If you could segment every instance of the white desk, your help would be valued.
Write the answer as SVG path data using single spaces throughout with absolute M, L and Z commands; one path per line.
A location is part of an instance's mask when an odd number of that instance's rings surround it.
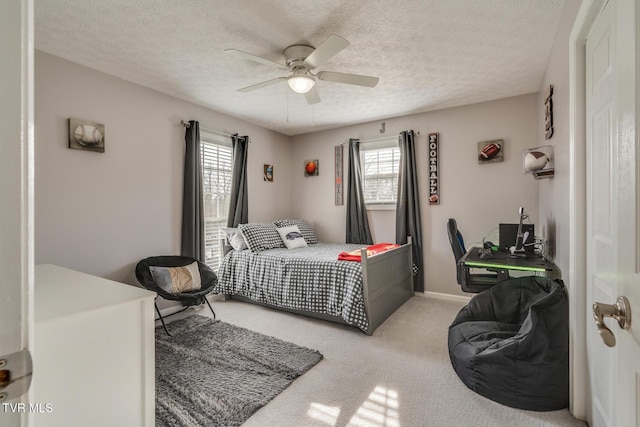
M 35 269 L 35 337 L 33 382 L 35 403 L 40 404 L 44 411 L 33 414 L 37 426 L 144 426 L 153 427 L 155 423 L 155 379 L 154 292 L 52 265 L 37 265 Z

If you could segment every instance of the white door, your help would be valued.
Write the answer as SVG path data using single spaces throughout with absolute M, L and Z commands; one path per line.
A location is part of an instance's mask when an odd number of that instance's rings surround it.
M 591 394 L 591 414 L 590 425 L 597 427 L 606 426 L 640 426 L 639 397 L 640 381 L 640 252 L 638 194 L 637 99 L 636 51 L 637 19 L 636 0 L 609 0 L 604 7 L 589 33 L 586 46 L 586 89 L 587 183 L 587 300 L 588 306 L 587 327 L 587 341 Z M 619 295 L 627 296 L 632 312 L 630 329 L 623 330 L 616 320 L 610 317 L 603 320 L 615 338 L 615 346 L 610 347 L 605 344 L 594 319 L 591 305 L 595 302 L 614 305 Z M 607 332 L 600 328 L 606 337 Z
M 33 57 L 32 0 L 3 0 L 0 15 L 0 138 L 1 142 L 0 161 L 0 425 L 10 427 L 29 424 L 29 395 L 15 398 L 16 391 L 29 381 L 24 375 L 28 368 L 16 353 L 32 347 L 33 340 L 29 332 L 33 323 L 33 171 Z

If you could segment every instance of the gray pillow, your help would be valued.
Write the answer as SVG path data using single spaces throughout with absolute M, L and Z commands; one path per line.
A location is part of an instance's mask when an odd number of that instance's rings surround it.
M 258 252 L 275 248 L 284 248 L 285 246 L 274 224 L 249 223 L 247 224 L 240 224 L 238 227 L 242 233 L 250 250 L 254 252 Z

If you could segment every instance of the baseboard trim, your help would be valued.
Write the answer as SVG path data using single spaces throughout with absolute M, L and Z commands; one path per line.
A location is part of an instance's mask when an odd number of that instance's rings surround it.
M 468 303 L 472 297 L 467 296 L 442 293 L 429 291 L 422 292 L 424 293 L 416 292 L 415 295 L 417 296 L 427 298 L 432 298 L 444 300 L 454 301 Z
M 423 298 L 430 298 L 468 303 L 471 298 L 470 296 L 456 295 L 437 292 L 427 291 L 422 292 L 414 292 L 415 296 Z M 163 317 L 168 316 L 177 312 L 181 310 L 184 307 L 181 304 L 177 303 L 176 304 L 160 309 L 160 312 Z M 207 296 L 207 298 L 210 302 L 215 301 L 219 301 L 223 298 L 219 295 L 214 295 L 212 294 Z M 195 306 L 195 308 L 203 308 L 200 306 Z

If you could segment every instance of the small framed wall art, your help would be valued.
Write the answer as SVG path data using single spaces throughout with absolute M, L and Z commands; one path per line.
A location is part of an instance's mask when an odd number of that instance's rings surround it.
M 270 165 L 264 164 L 263 173 L 263 180 L 269 182 L 273 182 L 274 178 L 273 174 L 274 170 L 274 166 Z
M 504 159 L 504 142 L 501 138 L 496 140 L 482 141 L 477 143 L 478 155 L 478 163 L 480 164 L 496 162 L 502 162 Z
M 98 152 L 103 153 L 105 150 L 105 126 L 106 125 L 75 118 L 68 118 L 69 130 L 69 148 Z
M 307 160 L 305 161 L 304 172 L 305 176 L 318 176 L 319 174 L 319 161 L 318 159 L 314 159 L 312 160 Z

